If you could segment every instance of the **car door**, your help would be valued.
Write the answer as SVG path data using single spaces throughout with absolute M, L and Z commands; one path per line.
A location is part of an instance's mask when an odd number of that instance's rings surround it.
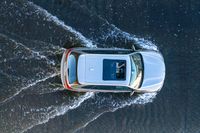
M 83 89 L 91 91 L 106 92 L 130 92 L 134 91 L 130 88 L 125 86 L 113 86 L 99 85 L 84 85 L 86 86 L 82 86 L 81 89 Z

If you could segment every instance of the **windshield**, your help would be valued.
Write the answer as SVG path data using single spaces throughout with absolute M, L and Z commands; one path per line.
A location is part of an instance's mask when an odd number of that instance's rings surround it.
M 143 69 L 142 56 L 138 53 L 136 54 L 130 55 L 131 65 L 131 74 L 130 83 L 130 87 L 134 89 L 138 89 L 140 86 L 142 81 Z

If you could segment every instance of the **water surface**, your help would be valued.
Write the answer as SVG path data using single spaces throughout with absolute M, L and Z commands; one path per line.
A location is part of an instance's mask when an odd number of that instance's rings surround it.
M 88 132 L 113 132 L 120 133 L 124 132 L 137 133 L 196 133 L 200 132 L 200 120 L 199 75 L 200 35 L 199 37 L 200 3 L 197 1 L 171 1 L 128 0 L 122 1 L 118 0 L 114 1 L 110 0 L 106 1 L 99 0 L 95 1 L 89 0 L 80 1 L 76 0 L 49 0 L 33 0 L 29 1 L 25 0 L 18 1 L 10 0 L 2 0 L 0 3 L 0 119 L 0 128 L 2 133 L 19 132 Z M 161 91 L 157 94 L 138 94 L 131 97 L 127 94 L 97 93 L 76 93 L 67 91 L 61 86 L 59 65 L 60 63 L 60 57 L 65 48 L 74 47 L 74 46 L 91 47 L 132 48 L 153 49 L 162 52 L 166 65 L 166 78 L 165 83 Z

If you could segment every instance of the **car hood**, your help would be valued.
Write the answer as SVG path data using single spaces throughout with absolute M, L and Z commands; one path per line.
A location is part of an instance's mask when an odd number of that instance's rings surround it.
M 143 90 L 149 91 L 151 92 L 156 91 L 161 89 L 164 81 L 165 75 L 165 67 L 164 60 L 161 54 L 162 53 L 152 51 L 149 51 L 145 52 L 140 52 L 143 58 L 144 68 L 143 81 L 140 89 Z

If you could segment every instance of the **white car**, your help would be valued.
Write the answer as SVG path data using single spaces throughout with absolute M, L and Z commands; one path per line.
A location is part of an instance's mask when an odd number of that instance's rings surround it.
M 61 76 L 63 87 L 69 90 L 84 92 L 90 91 L 97 92 L 131 92 L 132 95 L 135 92 L 142 92 L 140 93 L 149 92 L 155 92 L 159 91 L 162 87 L 164 82 L 165 76 L 165 67 L 164 60 L 161 54 L 157 51 L 143 50 L 119 49 L 99 48 L 72 48 L 66 50 L 63 55 L 61 63 Z

